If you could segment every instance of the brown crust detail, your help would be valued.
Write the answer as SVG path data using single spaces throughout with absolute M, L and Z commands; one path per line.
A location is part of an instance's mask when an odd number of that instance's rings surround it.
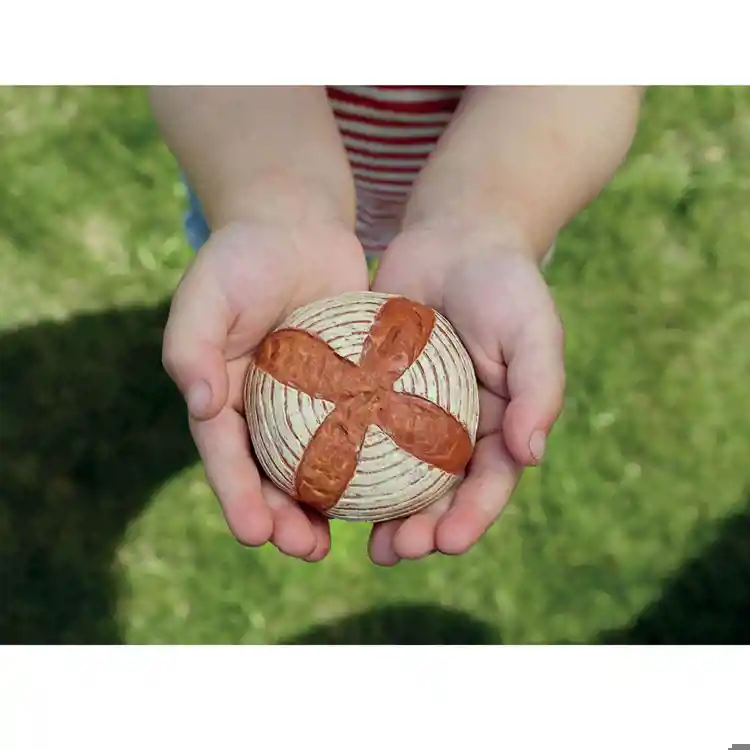
M 466 466 L 473 450 L 472 441 L 466 429 L 454 416 L 436 404 L 416 395 L 391 391 L 387 396 L 379 415 L 378 424 L 400 448 L 424 461 L 449 473 L 460 474 Z
M 367 427 L 373 423 L 384 430 L 397 445 L 417 458 L 448 473 L 459 474 L 469 461 L 473 448 L 469 434 L 458 420 L 441 407 L 420 397 L 393 391 L 393 384 L 418 358 L 431 336 L 436 314 L 429 308 L 401 297 L 388 299 L 381 308 L 364 343 L 359 365 L 337 355 L 328 344 L 309 332 L 296 329 L 281 329 L 266 337 L 256 352 L 255 365 L 279 382 L 335 404 L 335 408 L 316 431 L 304 452 L 295 476 L 295 494 L 298 500 L 324 512 L 336 505 L 354 475 Z
M 429 308 L 406 299 L 398 297 L 389 300 L 384 304 L 374 321 L 367 338 L 364 342 L 359 364 L 361 368 L 377 374 L 384 386 L 391 388 L 393 384 L 417 359 L 428 342 L 435 323 L 435 313 Z
M 334 402 L 346 394 L 346 390 L 356 391 L 362 376 L 357 365 L 335 353 L 327 343 L 310 333 L 297 329 L 280 329 L 266 337 L 259 346 L 255 355 L 255 365 L 282 384 L 304 392 L 313 398 L 318 398 Z
M 369 422 L 373 420 L 371 410 L 375 400 L 363 394 L 354 398 L 341 400 L 316 431 L 305 450 L 295 476 L 295 490 L 297 499 L 319 509 L 329 509 L 336 504 L 356 472 L 359 455 Z

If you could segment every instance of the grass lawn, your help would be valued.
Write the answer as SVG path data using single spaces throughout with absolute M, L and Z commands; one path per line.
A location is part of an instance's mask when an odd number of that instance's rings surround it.
M 139 89 L 0 88 L 0 551 L 0 643 L 750 643 L 750 88 L 658 89 L 648 92 L 641 130 L 627 163 L 604 194 L 565 230 L 548 275 L 567 327 L 569 385 L 565 412 L 551 439 L 544 467 L 526 473 L 510 509 L 476 548 L 461 558 L 439 557 L 380 570 L 365 557 L 367 527 L 335 523 L 333 552 L 326 562 L 313 566 L 282 557 L 275 549 L 245 550 L 230 537 L 197 461 L 179 396 L 160 367 L 160 340 L 170 294 L 191 254 L 181 236 L 182 191 Z

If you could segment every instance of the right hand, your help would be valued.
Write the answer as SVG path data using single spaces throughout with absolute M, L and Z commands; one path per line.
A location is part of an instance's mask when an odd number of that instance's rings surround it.
M 313 562 L 323 559 L 331 548 L 328 520 L 297 503 L 262 476 L 252 458 L 243 405 L 244 381 L 252 350 L 290 311 L 313 300 L 350 291 L 368 290 L 368 271 L 362 247 L 352 232 L 338 225 L 286 227 L 240 221 L 216 231 L 198 253 L 174 293 L 163 342 L 163 365 L 187 401 L 190 429 L 205 468 L 207 479 L 219 500 L 229 528 L 242 544 L 259 547 L 269 541 L 285 554 Z

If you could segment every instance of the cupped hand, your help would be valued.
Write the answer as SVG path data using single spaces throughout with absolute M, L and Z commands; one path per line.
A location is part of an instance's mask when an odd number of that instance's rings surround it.
M 337 226 L 280 227 L 247 222 L 230 225 L 216 232 L 197 254 L 174 294 L 163 340 L 163 365 L 186 399 L 191 433 L 202 458 L 208 482 L 219 499 L 229 528 L 240 542 L 255 547 L 270 542 L 285 554 L 311 561 L 323 559 L 331 546 L 327 519 L 302 507 L 262 476 L 252 457 L 243 406 L 244 381 L 252 350 L 293 309 L 319 298 L 368 288 L 368 271 L 361 246 L 352 233 Z
M 546 439 L 561 409 L 564 389 L 563 329 L 552 298 L 536 259 L 511 242 L 471 239 L 450 232 L 422 229 L 403 232 L 386 251 L 372 286 L 377 291 L 401 294 L 436 308 L 450 320 L 472 356 L 480 384 L 480 416 L 476 447 L 464 480 L 453 491 L 428 508 L 404 520 L 389 521 L 375 526 L 370 539 L 370 557 L 380 565 L 394 565 L 402 559 L 417 559 L 436 551 L 446 554 L 462 554 L 478 541 L 506 506 L 525 466 L 538 465 L 544 452 Z

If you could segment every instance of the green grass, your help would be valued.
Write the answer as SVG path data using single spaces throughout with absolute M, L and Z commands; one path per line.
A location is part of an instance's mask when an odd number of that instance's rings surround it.
M 0 89 L 0 472 L 0 643 L 630 643 L 750 642 L 750 88 L 660 89 L 649 91 L 639 135 L 627 163 L 604 194 L 564 232 L 548 276 L 567 326 L 569 385 L 566 410 L 551 440 L 544 468 L 527 473 L 508 512 L 473 551 L 461 558 L 439 557 L 380 570 L 365 557 L 367 527 L 334 524 L 334 549 L 327 562 L 312 566 L 283 557 L 273 549 L 245 550 L 229 536 L 191 445 L 182 404 L 160 367 L 160 338 L 169 296 L 190 256 L 179 227 L 184 201 L 174 165 L 160 141 L 139 89 Z

